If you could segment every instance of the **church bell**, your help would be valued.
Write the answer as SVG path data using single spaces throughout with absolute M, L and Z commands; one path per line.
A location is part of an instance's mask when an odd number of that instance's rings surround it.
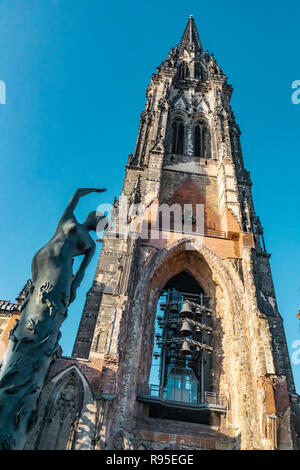
M 188 318 L 193 316 L 193 312 L 192 307 L 190 303 L 191 302 L 185 301 L 183 304 L 183 306 L 180 312 L 179 311 L 179 316 L 182 317 L 188 317 Z
M 193 329 L 194 329 L 192 324 L 188 321 L 187 320 L 183 320 L 181 328 L 179 332 L 180 332 L 180 334 L 184 336 L 188 336 L 193 334 Z
M 192 353 L 192 350 L 190 345 L 187 341 L 183 341 L 182 348 L 181 346 L 180 353 L 184 355 L 188 355 Z
M 199 306 L 198 305 L 195 309 L 195 314 L 199 314 L 198 315 L 203 313 L 201 307 Z
M 170 312 L 173 313 L 178 313 L 179 309 L 178 306 L 178 302 L 172 302 L 170 306 Z

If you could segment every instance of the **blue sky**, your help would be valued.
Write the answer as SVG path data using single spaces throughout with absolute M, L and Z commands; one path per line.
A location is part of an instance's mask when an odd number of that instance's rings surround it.
M 0 244 L 0 298 L 13 300 L 30 276 L 31 259 L 37 250 L 52 236 L 60 216 L 74 190 L 79 187 L 108 187 L 108 193 L 89 196 L 81 202 L 76 213 L 80 221 L 100 203 L 110 202 L 120 193 L 128 154 L 133 151 L 138 128 L 139 115 L 146 101 L 145 94 L 151 75 L 173 46 L 179 42 L 189 15 L 193 13 L 203 46 L 213 53 L 234 87 L 232 106 L 242 132 L 242 144 L 246 168 L 251 171 L 255 207 L 264 227 L 267 249 L 272 253 L 271 264 L 279 307 L 284 318 L 289 348 L 300 336 L 296 311 L 300 307 L 299 188 L 299 139 L 300 105 L 291 104 L 292 82 L 300 79 L 299 50 L 299 29 L 300 3 L 295 1 L 278 2 L 264 1 L 241 2 L 216 0 L 212 2 L 170 0 L 145 2 L 104 2 L 96 0 L 0 0 L 0 80 L 5 81 L 7 89 L 6 105 L 0 105 L 0 213 L 1 217 Z M 86 294 L 92 281 L 100 248 L 98 244 L 98 250 L 83 282 L 77 300 L 71 307 L 63 329 L 62 346 L 65 354 L 70 355 Z M 293 367 L 299 392 L 300 388 L 300 364 Z

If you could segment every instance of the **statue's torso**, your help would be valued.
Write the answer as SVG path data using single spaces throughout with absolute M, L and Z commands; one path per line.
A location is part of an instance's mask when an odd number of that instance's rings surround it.
M 43 277 L 47 276 L 51 278 L 53 276 L 57 277 L 62 276 L 65 283 L 67 277 L 70 277 L 70 283 L 72 279 L 72 266 L 74 257 L 84 254 L 94 243 L 88 232 L 84 226 L 78 223 L 75 218 L 75 217 L 59 225 L 56 232 L 50 241 L 36 253 L 33 259 L 32 270 L 33 281 L 41 276 Z

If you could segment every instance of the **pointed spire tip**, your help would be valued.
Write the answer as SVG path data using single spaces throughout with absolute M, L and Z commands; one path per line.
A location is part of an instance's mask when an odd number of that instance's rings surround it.
M 196 51 L 200 50 L 201 52 L 202 48 L 202 47 L 198 33 L 193 16 L 192 13 L 189 17 L 189 19 L 179 44 L 179 49 L 182 51 L 184 48 L 189 47 L 192 45 L 194 46 Z

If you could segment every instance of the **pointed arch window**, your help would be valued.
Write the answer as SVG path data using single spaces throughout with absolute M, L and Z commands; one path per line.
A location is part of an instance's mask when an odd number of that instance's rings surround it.
M 183 155 L 184 145 L 184 125 L 182 119 L 178 118 L 177 118 L 173 121 L 172 128 L 172 150 L 171 148 L 172 153 L 179 154 Z
M 210 158 L 210 133 L 208 127 L 206 123 L 202 121 L 200 121 L 196 123 L 194 131 L 194 152 L 195 156 L 206 158 Z
M 178 69 L 178 76 L 179 80 L 183 80 L 189 77 L 189 70 L 188 66 L 186 62 L 181 62 Z
M 200 156 L 201 152 L 201 129 L 199 124 L 198 123 L 195 127 L 195 151 L 194 149 L 195 156 Z
M 148 393 L 152 396 L 158 396 L 167 402 L 176 402 L 180 410 L 180 404 L 189 405 L 197 405 L 205 402 L 205 394 L 210 393 L 211 387 L 211 371 L 210 338 L 212 330 L 211 318 L 204 313 L 210 300 L 204 293 L 202 289 L 193 277 L 184 271 L 170 279 L 165 286 L 161 294 L 158 304 L 158 308 L 155 325 L 155 339 L 151 369 L 149 378 Z M 167 419 L 182 419 L 180 413 L 170 408 L 163 417 Z M 195 417 L 185 415 L 185 420 L 194 422 Z
M 202 78 L 202 73 L 201 66 L 199 62 L 196 62 L 195 65 L 195 78 L 200 79 Z
M 150 366 L 150 359 L 147 348 L 145 359 L 147 369 L 144 374 L 145 382 L 141 383 L 138 389 L 137 400 L 149 404 L 145 414 L 151 418 L 156 418 L 204 424 L 210 424 L 219 425 L 221 414 L 226 414 L 226 403 L 224 397 L 214 390 L 215 386 L 213 382 L 212 362 L 213 346 L 212 336 L 214 331 L 213 312 L 212 307 L 214 303 L 212 297 L 206 295 L 194 276 L 185 270 L 169 279 L 160 292 L 155 319 L 152 361 Z M 219 405 L 211 411 L 211 405 Z
M 47 396 L 45 387 L 41 400 L 45 399 L 47 404 L 44 409 L 44 415 L 38 433 L 37 439 L 34 445 L 34 449 L 47 450 L 72 450 L 75 444 L 76 434 L 78 427 L 83 404 L 84 394 L 82 379 L 75 370 L 67 371 L 61 379 L 57 382 L 52 391 L 50 397 Z

